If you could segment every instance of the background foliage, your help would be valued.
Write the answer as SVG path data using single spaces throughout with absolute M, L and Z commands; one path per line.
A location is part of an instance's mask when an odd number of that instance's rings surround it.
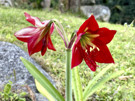
M 95 1 L 99 4 L 102 4 L 108 6 L 111 10 L 111 17 L 110 22 L 124 24 L 126 21 L 128 24 L 131 23 L 135 18 L 135 0 L 97 0 Z
M 123 23 L 128 23 L 128 24 L 132 22 L 135 18 L 135 0 L 96 0 L 96 4 L 94 5 L 105 5 L 109 7 L 111 11 L 111 15 L 110 22 L 114 23 L 125 24 Z M 41 9 L 43 8 L 42 6 L 42 2 L 45 0 L 14 0 L 14 6 L 18 8 L 29 9 Z M 61 0 L 51 0 L 51 8 L 54 9 L 63 9 L 65 8 L 61 8 L 62 4 L 61 6 L 60 1 L 63 1 Z M 66 2 L 71 0 L 66 0 L 64 1 L 63 2 L 63 3 L 68 3 Z M 63 4 L 63 5 L 64 6 L 66 4 Z
M 14 7 L 24 9 L 39 9 L 44 8 L 42 6 L 42 2 L 45 0 L 14 0 L 13 5 L 14 3 Z M 59 5 L 59 0 L 51 0 L 51 8 L 56 9 L 58 9 Z

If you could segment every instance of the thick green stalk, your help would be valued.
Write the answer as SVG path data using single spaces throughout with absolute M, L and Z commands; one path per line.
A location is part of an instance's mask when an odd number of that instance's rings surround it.
M 66 52 L 66 101 L 72 101 L 72 78 L 71 65 L 71 49 L 67 49 Z

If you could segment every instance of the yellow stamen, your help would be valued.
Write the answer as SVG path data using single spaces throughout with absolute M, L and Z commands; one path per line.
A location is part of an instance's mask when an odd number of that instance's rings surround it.
M 88 45 L 92 47 L 91 49 L 90 47 L 90 51 L 93 51 L 96 47 L 99 52 L 99 48 L 94 44 L 91 42 L 95 39 L 93 38 L 99 37 L 99 34 L 91 34 L 90 32 L 86 32 L 88 29 L 88 27 L 85 27 L 87 28 L 83 31 L 87 33 L 85 33 L 85 34 L 81 36 L 80 42 L 83 49 L 86 50 L 86 49 Z
M 90 52 L 94 50 L 92 49 L 94 48 L 90 47 Z
M 100 51 L 100 50 L 97 46 L 97 50 Z
M 88 29 L 88 28 L 87 26 L 84 31 L 85 33 Z
M 99 34 L 92 34 L 88 32 L 87 32 L 86 36 L 93 38 L 99 37 Z

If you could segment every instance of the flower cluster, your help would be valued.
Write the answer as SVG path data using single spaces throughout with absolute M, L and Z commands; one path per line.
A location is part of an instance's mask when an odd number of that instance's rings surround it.
M 95 19 L 93 15 L 91 15 L 91 17 L 86 20 L 80 27 L 76 34 L 77 38 L 75 42 L 73 47 L 72 52 L 71 68 L 72 68 L 79 65 L 83 60 L 84 58 L 84 60 L 88 66 L 92 71 L 95 71 L 97 66 L 96 63 L 96 62 L 103 63 L 114 63 L 114 61 L 108 48 L 107 45 L 112 39 L 114 36 L 116 32 L 115 30 L 109 30 L 108 28 L 102 27 L 104 28 L 99 28 L 98 24 Z M 56 51 L 56 50 L 53 45 L 51 39 L 51 34 L 53 33 L 54 27 L 54 22 L 50 20 L 43 21 L 42 23 L 39 19 L 39 18 L 28 15 L 30 14 L 25 13 L 26 20 L 35 26 L 26 27 L 15 33 L 15 36 L 20 40 L 24 42 L 27 42 L 28 46 L 29 55 L 31 55 L 37 52 L 41 51 L 41 54 L 44 55 L 47 49 L 47 48 L 52 50 Z

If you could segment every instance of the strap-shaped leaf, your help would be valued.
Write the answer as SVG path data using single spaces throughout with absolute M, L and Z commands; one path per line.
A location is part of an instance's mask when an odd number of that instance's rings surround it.
M 45 88 L 35 79 L 36 89 L 37 87 L 38 91 L 50 101 L 55 101 L 55 100 Z
M 75 101 L 83 101 L 82 90 L 82 85 L 81 84 L 83 83 L 80 82 L 80 78 L 78 70 L 78 67 L 76 67 L 72 69 L 72 76 L 73 80 L 72 78 L 73 82 L 72 80 L 73 89 L 75 97 Z
M 90 90 L 86 93 L 85 94 L 87 95 L 83 95 L 83 99 L 86 100 L 88 100 L 86 99 L 98 90 L 103 88 L 105 83 L 113 78 L 114 78 L 122 74 L 123 73 L 125 72 L 123 71 L 119 71 L 117 72 L 116 72 L 112 74 L 108 75 L 104 77 L 94 85 L 92 86 Z
M 50 93 L 57 101 L 64 101 L 64 99 L 57 89 L 53 86 L 49 80 L 37 69 L 34 65 L 27 60 L 22 57 L 19 58 L 22 60 L 22 61 L 24 65 L 35 79 Z
M 88 85 L 85 89 L 83 95 L 84 99 L 85 97 L 88 93 L 94 84 L 96 84 L 97 80 L 101 78 L 106 72 L 107 71 L 112 67 L 112 64 L 109 65 L 97 74 L 93 79 L 89 81 Z

